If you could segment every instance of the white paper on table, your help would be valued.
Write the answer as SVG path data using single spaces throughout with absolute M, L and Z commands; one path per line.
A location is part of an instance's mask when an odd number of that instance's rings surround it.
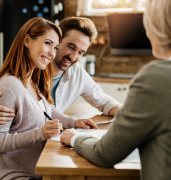
M 140 163 L 139 153 L 138 149 L 135 149 L 128 157 L 127 155 L 127 159 L 126 157 L 122 162 L 126 163 L 128 162 L 131 163 L 129 162 L 134 163 Z
M 135 150 L 123 160 L 119 163 L 113 166 L 117 169 L 141 169 L 141 166 L 139 152 L 137 148 Z
M 114 117 L 113 119 L 109 121 L 105 121 L 97 123 L 95 124 L 97 125 L 110 123 L 114 121 L 115 119 Z
M 107 133 L 107 130 L 92 129 L 88 129 L 78 128 L 75 130 L 78 131 L 80 133 L 88 133 L 94 137 L 99 138 L 97 139 L 101 139 L 103 135 Z M 63 134 L 61 134 L 55 137 L 53 137 L 50 139 L 48 140 L 53 141 L 60 142 L 60 136 Z

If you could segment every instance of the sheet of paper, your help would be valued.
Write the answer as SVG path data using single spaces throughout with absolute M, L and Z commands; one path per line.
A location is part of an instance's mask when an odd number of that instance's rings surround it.
M 95 129 L 87 129 L 89 130 L 83 129 L 76 129 L 78 132 L 83 133 L 88 133 L 92 136 L 96 138 L 101 139 L 103 135 L 107 133 L 107 130 L 101 130 L 97 129 L 99 130 Z
M 140 163 L 139 153 L 138 149 L 135 149 L 129 156 L 122 161 L 123 162 L 127 163 L 128 162 L 136 163 Z
M 97 123 L 95 124 L 97 125 L 109 123 L 113 122 L 115 119 L 114 117 L 113 119 L 109 121 L 105 121 Z
M 139 153 L 138 149 L 135 149 L 131 154 L 119 163 L 114 166 L 116 169 L 141 169 L 141 166 Z
M 88 133 L 92 135 L 92 136 L 97 138 L 100 139 L 101 139 L 101 138 L 105 133 L 106 135 L 107 130 L 101 130 L 97 129 L 99 130 L 95 129 L 85 129 L 79 128 L 75 130 L 78 131 L 80 133 Z M 53 137 L 50 139 L 48 140 L 53 141 L 60 142 L 60 138 L 61 134 L 55 137 Z
M 50 139 L 47 140 L 53 141 L 60 142 L 60 137 L 62 134 L 59 135 L 54 137 L 53 137 Z

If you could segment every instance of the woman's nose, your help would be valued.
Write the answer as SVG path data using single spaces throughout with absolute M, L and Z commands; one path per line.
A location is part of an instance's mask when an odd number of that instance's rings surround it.
M 56 50 L 52 48 L 51 48 L 49 52 L 49 56 L 50 55 L 52 59 L 54 59 L 56 55 Z

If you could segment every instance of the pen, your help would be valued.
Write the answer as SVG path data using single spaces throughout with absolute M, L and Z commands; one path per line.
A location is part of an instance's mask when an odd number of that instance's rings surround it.
M 52 120 L 52 118 L 44 111 L 43 111 L 45 116 L 48 120 Z M 60 130 L 60 132 L 63 132 L 63 130 Z

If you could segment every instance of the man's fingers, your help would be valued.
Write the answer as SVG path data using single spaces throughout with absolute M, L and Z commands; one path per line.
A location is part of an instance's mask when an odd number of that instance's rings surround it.
M 5 107 L 1 105 L 0 106 L 0 110 L 1 112 L 14 113 L 14 110 L 11 109 L 7 107 Z
M 7 117 L 0 117 L 0 122 L 7 122 L 12 121 L 13 118 Z
M 0 125 L 4 125 L 8 122 L 3 121 L 0 121 Z
M 14 117 L 16 115 L 13 113 L 0 112 L 0 119 L 4 117 Z

